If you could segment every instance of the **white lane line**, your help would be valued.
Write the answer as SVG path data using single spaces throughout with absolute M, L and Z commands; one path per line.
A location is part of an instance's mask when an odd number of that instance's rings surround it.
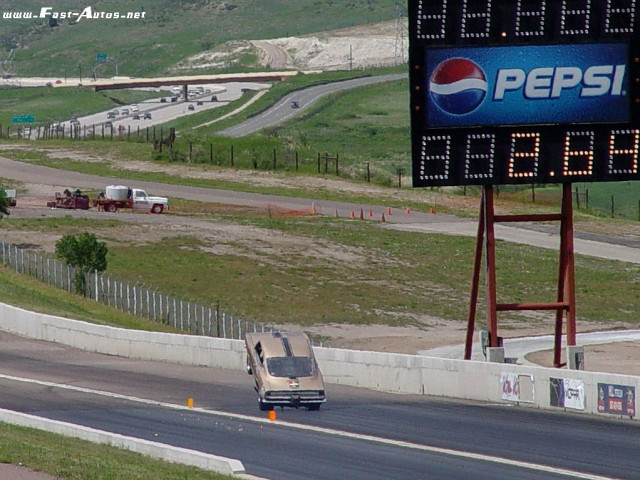
M 359 434 L 316 426 L 279 421 L 272 421 L 267 418 L 262 418 L 246 415 L 174 404 L 98 390 L 32 379 L 0 374 L 1 379 L 33 384 L 92 394 L 178 410 L 184 410 L 257 423 L 269 424 L 330 435 L 373 442 L 375 443 L 439 454 L 492 463 L 568 477 L 586 480 L 621 480 L 617 478 L 598 475 L 529 462 L 514 460 L 494 456 L 438 447 L 424 445 L 363 434 Z

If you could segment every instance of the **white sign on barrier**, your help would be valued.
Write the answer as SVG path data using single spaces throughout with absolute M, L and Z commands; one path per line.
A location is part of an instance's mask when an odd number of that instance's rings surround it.
M 585 408 L 584 381 L 572 379 L 563 379 L 564 387 L 564 407 L 580 410 L 584 410 Z
M 568 408 L 579 410 L 585 410 L 585 389 L 583 380 L 572 379 L 550 378 L 550 405 L 552 406 Z
M 503 372 L 501 375 L 501 381 L 500 383 L 502 391 L 502 399 L 504 400 L 517 402 L 520 401 L 520 384 L 519 375 L 515 373 L 507 373 Z

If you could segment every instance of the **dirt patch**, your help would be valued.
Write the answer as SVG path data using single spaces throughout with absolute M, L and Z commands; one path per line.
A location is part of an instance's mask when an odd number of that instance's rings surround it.
M 617 343 L 598 345 L 590 345 L 584 346 L 585 366 L 585 370 L 590 371 L 640 376 L 640 363 L 638 360 L 638 353 L 640 350 L 640 342 L 617 342 Z M 547 351 L 541 351 L 532 353 L 526 356 L 527 360 L 539 365 L 547 367 L 552 367 L 553 352 L 549 350 Z
M 396 20 L 295 37 L 287 37 L 263 40 L 227 42 L 222 48 L 201 52 L 185 59 L 172 69 L 178 71 L 186 69 L 219 68 L 226 66 L 252 50 L 257 51 L 260 65 L 275 70 L 295 69 L 300 70 L 354 70 L 374 67 L 398 65 L 406 63 L 408 56 L 408 46 L 407 19 L 399 27 Z

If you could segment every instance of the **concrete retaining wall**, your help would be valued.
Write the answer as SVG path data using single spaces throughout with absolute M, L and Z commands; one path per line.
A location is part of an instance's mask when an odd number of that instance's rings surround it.
M 190 335 L 170 334 L 132 330 L 99 325 L 28 311 L 8 305 L 0 303 L 0 329 L 31 338 L 59 343 L 94 352 L 111 354 L 131 358 L 231 369 L 244 369 L 244 346 L 240 341 Z
M 513 402 L 547 409 L 566 408 L 591 413 L 617 414 L 607 407 L 603 408 L 603 392 L 608 397 L 618 392 L 616 388 L 604 392 L 610 386 L 629 387 L 635 393 L 640 391 L 640 377 L 583 371 L 434 358 L 421 356 L 323 348 L 315 348 L 316 355 L 326 382 L 404 394 L 421 394 L 493 402 Z M 172 362 L 192 365 L 241 370 L 246 365 L 243 341 L 184 335 L 144 332 L 96 325 L 27 311 L 0 303 L 0 329 L 32 338 L 56 342 L 91 351 L 141 359 Z M 578 387 L 572 382 L 571 387 L 579 398 L 562 407 L 551 406 L 551 378 L 578 382 Z M 635 398 L 628 399 L 629 390 L 625 389 L 624 408 L 619 414 L 635 417 Z

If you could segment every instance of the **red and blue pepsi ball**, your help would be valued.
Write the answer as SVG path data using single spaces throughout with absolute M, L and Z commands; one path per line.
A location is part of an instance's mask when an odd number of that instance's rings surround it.
M 442 110 L 453 115 L 464 115 L 472 112 L 480 106 L 486 96 L 488 87 L 484 71 L 474 62 L 464 58 L 451 58 L 440 63 L 433 72 L 429 81 L 429 89 L 432 100 Z

